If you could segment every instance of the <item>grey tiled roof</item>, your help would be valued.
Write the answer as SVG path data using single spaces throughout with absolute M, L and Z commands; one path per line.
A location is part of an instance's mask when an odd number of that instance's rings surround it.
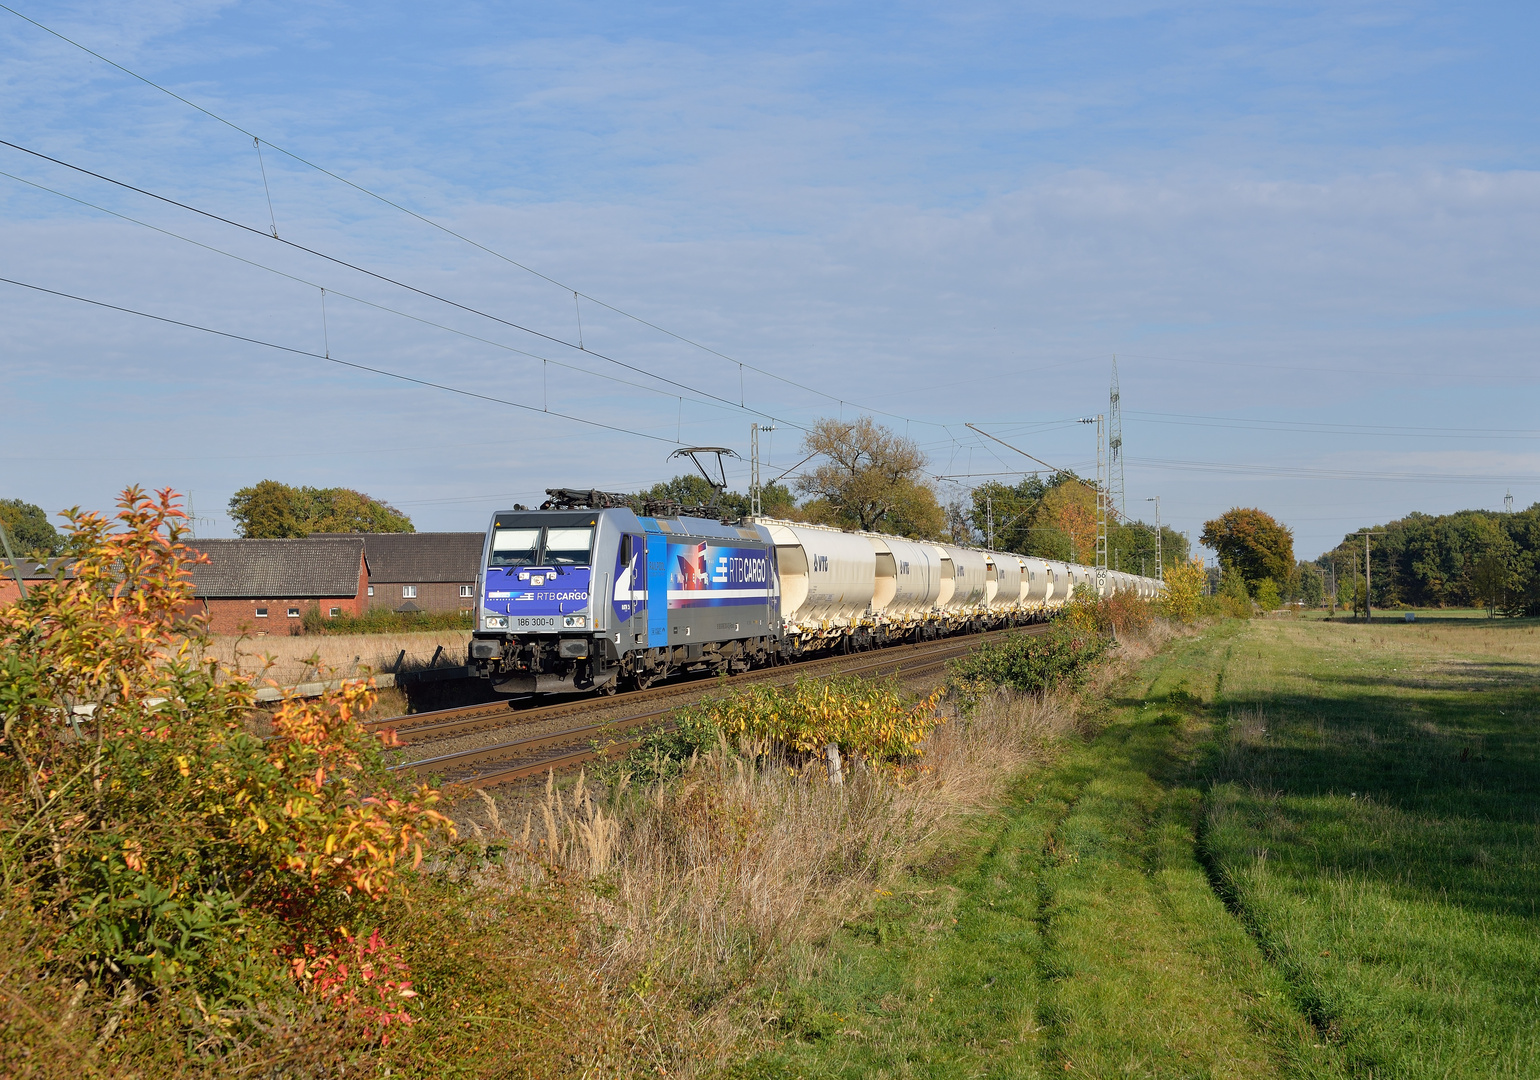
M 27 556 L 17 559 L 23 579 L 28 581 L 51 579 L 62 569 L 65 577 L 73 577 L 72 565 L 65 559 L 61 558 L 34 559 Z M 14 580 L 15 568 L 10 560 L 0 555 L 0 579 Z
M 310 597 L 353 597 L 359 590 L 360 559 L 364 556 L 364 538 L 352 535 L 333 535 L 288 539 L 202 539 L 188 544 L 208 555 L 211 562 L 192 567 L 195 595 L 200 598 L 300 599 Z
M 384 584 L 395 583 L 471 583 L 477 579 L 485 534 L 477 532 L 427 532 L 423 533 L 369 534 L 363 535 L 371 582 Z

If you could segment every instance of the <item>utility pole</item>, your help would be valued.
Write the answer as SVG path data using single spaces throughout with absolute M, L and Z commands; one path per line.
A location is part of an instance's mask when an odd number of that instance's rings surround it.
M 1370 537 L 1374 535 L 1387 535 L 1384 531 L 1373 532 L 1365 530 L 1358 533 L 1364 537 L 1365 545 L 1365 569 L 1366 589 L 1365 606 L 1366 622 L 1372 622 L 1372 612 L 1370 566 Z
M 1117 362 L 1114 354 L 1112 361 L 1112 368 L 1109 399 L 1108 428 L 1109 471 L 1107 481 L 1110 509 L 1115 517 L 1121 519 L 1126 517 L 1121 425 L 1120 391 Z
M 1155 526 L 1157 545 L 1157 580 L 1163 583 L 1162 533 L 1160 519 L 1160 496 L 1149 497 L 1144 501 L 1151 501 L 1155 503 Z
M 992 508 L 992 494 L 986 494 L 986 524 L 987 546 L 989 550 L 993 551 L 995 546 L 994 523 L 994 518 Z
M 762 500 L 759 443 L 760 432 L 772 432 L 777 429 L 772 425 L 763 428 L 756 422 L 751 424 L 751 466 L 750 489 L 750 512 L 753 517 L 762 516 Z
M 28 595 L 24 572 L 15 556 L 9 537 L 4 525 L 0 522 L 0 546 L 3 546 L 4 553 L 11 565 L 14 576 L 18 586 L 20 598 L 26 600 Z
M 1079 423 L 1096 424 L 1097 475 L 1096 482 L 1097 505 L 1096 514 L 1096 544 L 1095 563 L 1097 596 L 1105 595 L 1108 569 L 1108 524 L 1110 499 L 1107 483 L 1107 452 L 1105 439 L 1106 419 L 1104 413 L 1092 418 L 1080 418 Z

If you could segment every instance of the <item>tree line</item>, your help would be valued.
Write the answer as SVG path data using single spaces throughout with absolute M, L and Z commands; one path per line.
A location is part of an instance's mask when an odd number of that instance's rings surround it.
M 1369 598 L 1375 606 L 1461 607 L 1483 606 L 1493 613 L 1540 616 L 1540 502 L 1525 510 L 1511 513 L 1470 509 L 1443 515 L 1416 513 L 1362 531 L 1384 534 L 1370 537 Z M 1340 544 L 1314 561 L 1319 568 L 1336 577 L 1339 596 L 1362 590 L 1364 582 L 1364 539 L 1356 532 L 1347 534 Z

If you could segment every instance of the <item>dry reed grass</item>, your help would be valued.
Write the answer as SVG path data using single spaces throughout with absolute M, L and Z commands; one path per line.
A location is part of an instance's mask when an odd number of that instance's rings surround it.
M 231 669 L 262 680 L 271 679 L 284 686 L 293 685 L 314 677 L 317 671 L 334 672 L 341 677 L 369 674 L 392 668 L 404 649 L 406 666 L 425 666 L 441 645 L 443 650 L 438 663 L 463 663 L 470 636 L 469 631 L 428 631 L 411 633 L 251 637 L 245 636 L 218 636 L 211 639 L 206 651 Z
M 749 987 L 791 964 L 816 962 L 817 945 L 870 902 L 877 890 L 903 868 L 924 860 L 952 823 L 987 806 L 1016 774 L 1051 755 L 1054 745 L 1089 723 L 1081 701 L 1099 694 L 1178 632 L 1159 622 L 1142 635 L 1127 638 L 1078 695 L 1048 694 L 1044 700 L 999 691 L 966 718 L 954 712 L 927 740 L 918 764 L 901 770 L 855 762 L 840 785 L 830 783 L 823 762 L 797 765 L 763 746 L 718 744 L 677 779 L 637 789 L 623 779 L 607 790 L 583 775 L 568 788 L 549 777 L 543 796 L 500 802 L 484 792 L 458 815 L 469 833 L 519 849 L 489 871 L 485 884 L 527 888 L 533 875 L 550 874 L 587 881 L 595 945 L 613 977 L 682 989 L 696 1011 L 700 1045 L 730 1048 L 737 1038 L 727 1015 Z

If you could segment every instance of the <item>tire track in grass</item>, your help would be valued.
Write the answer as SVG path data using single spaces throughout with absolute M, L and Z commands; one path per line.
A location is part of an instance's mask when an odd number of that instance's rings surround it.
M 1212 891 L 1194 850 L 1201 802 L 1190 780 L 1195 745 L 1207 735 L 1206 712 L 1185 685 L 1215 685 L 1214 648 L 1220 641 L 1186 643 L 1145 668 L 1147 693 L 1110 701 L 1099 736 L 1067 746 L 1057 762 L 1027 775 L 994 813 L 974 819 L 951 864 L 895 887 L 897 895 L 875 906 L 886 931 L 844 934 L 834 942 L 822 975 L 800 982 L 794 992 L 837 1021 L 811 1034 L 805 1024 L 775 1052 L 756 1061 L 754 1076 L 927 1077 L 1032 1077 L 1065 1076 L 1233 1077 L 1342 1076 L 1330 1057 L 1317 1055 L 1315 1033 L 1293 1008 L 1288 988 Z
M 1037 1020 L 1043 1035 L 1041 1063 L 1050 1070 L 1064 1061 L 1065 1018 L 1059 998 L 1059 983 L 1072 972 L 1056 941 L 1054 920 L 1059 904 L 1052 871 L 1066 854 L 1056 835 L 1074 811 L 1089 778 L 1084 776 L 1073 787 L 1062 810 L 1048 827 L 1038 852 L 1035 886 L 1036 911 L 1033 920 L 1039 941 L 1034 973 L 1038 982 Z

